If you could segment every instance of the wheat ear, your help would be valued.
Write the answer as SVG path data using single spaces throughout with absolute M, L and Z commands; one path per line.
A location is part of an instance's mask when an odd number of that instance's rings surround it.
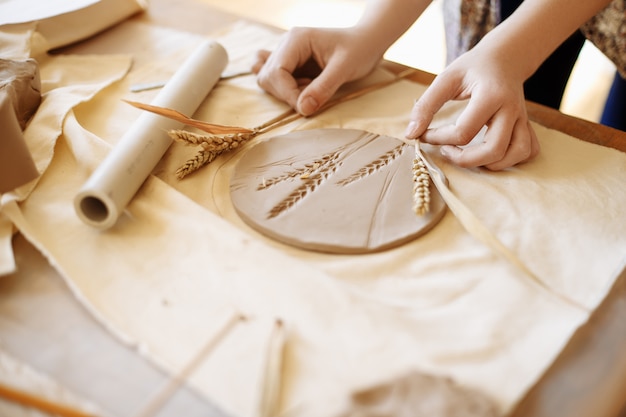
M 176 173 L 177 179 L 183 179 L 188 175 L 196 171 L 202 167 L 213 161 L 221 152 L 218 153 L 201 149 L 194 157 L 186 161 L 181 167 L 177 169 Z
M 428 212 L 430 208 L 430 178 L 428 170 L 423 160 L 419 144 L 416 140 L 415 147 L 415 157 L 413 161 L 412 171 L 413 173 L 413 203 L 414 201 L 413 210 L 417 215 L 422 216 Z
M 203 135 L 181 130 L 173 130 L 167 133 L 175 140 L 190 145 L 198 145 L 202 148 L 194 157 L 186 161 L 176 172 L 177 177 L 181 179 L 196 171 L 211 162 L 221 154 L 235 149 L 256 136 L 260 132 L 254 131 L 243 133 L 237 133 L 222 135 Z

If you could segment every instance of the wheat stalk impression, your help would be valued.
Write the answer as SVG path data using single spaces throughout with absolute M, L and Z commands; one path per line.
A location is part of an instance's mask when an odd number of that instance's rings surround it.
M 262 190 L 267 189 L 273 186 L 283 182 L 294 178 L 307 179 L 313 174 L 321 167 L 323 163 L 323 159 L 318 159 L 299 168 L 294 169 L 286 173 L 273 177 L 266 179 L 264 178 L 262 182 L 258 185 L 257 190 Z
M 387 152 L 375 160 L 364 166 L 349 176 L 337 182 L 340 185 L 348 185 L 365 177 L 386 166 L 399 157 L 407 146 L 406 144 L 402 143 Z
M 340 164 L 338 161 L 342 152 L 340 150 L 324 155 L 320 160 L 316 161 L 310 166 L 306 165 L 305 169 L 297 169 L 292 172 L 270 179 L 269 183 L 273 185 L 293 177 L 298 176 L 303 180 L 301 184 L 286 197 L 271 209 L 268 214 L 268 219 L 275 218 L 290 208 L 303 199 L 309 194 L 315 191 L 320 184 L 336 171 Z M 267 188 L 268 181 L 264 186 Z

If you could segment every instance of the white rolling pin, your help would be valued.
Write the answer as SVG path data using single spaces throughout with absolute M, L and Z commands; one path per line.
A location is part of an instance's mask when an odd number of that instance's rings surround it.
M 133 124 L 106 158 L 93 173 L 74 198 L 75 211 L 81 220 L 88 225 L 101 229 L 106 229 L 113 226 L 132 198 L 163 156 L 173 141 L 166 132 L 183 127 L 182 123 L 145 111 Z M 214 41 L 206 41 L 197 48 L 175 73 L 151 103 L 153 105 L 173 109 L 190 116 L 194 113 L 218 81 L 228 62 L 228 56 L 223 46 Z

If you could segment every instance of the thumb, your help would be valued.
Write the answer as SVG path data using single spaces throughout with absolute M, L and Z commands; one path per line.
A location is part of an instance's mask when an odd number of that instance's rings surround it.
M 415 101 L 414 105 L 411 112 L 410 121 L 405 132 L 406 139 L 416 139 L 422 136 L 429 126 L 435 115 L 447 101 L 455 98 L 455 85 L 453 81 L 445 77 L 445 72 L 436 77 L 436 78 L 419 99 Z
M 305 116 L 311 115 L 321 108 L 335 93 L 345 81 L 345 77 L 339 66 L 329 64 L 308 86 L 303 89 L 298 99 L 296 108 L 299 113 Z

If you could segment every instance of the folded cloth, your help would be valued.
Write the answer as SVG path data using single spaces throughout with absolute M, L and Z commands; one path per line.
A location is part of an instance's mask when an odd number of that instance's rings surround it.
M 52 159 L 56 141 L 61 134 L 63 121 L 72 108 L 94 96 L 97 92 L 124 76 L 130 67 L 131 61 L 130 56 L 72 57 L 62 56 L 52 59 L 44 55 L 37 55 L 37 59 L 41 62 L 39 73 L 43 74 L 42 99 L 37 111 L 24 131 L 15 143 L 11 142 L 12 149 L 21 153 L 10 155 L 3 146 L 2 159 L 11 156 L 11 166 L 19 161 L 20 155 L 23 162 L 19 164 L 24 175 L 20 176 L 4 177 L 6 165 L 2 164 L 3 176 L 2 184 L 11 179 L 10 184 L 0 190 L 0 207 L 9 200 L 20 201 L 26 198 L 37 184 L 35 180 L 39 173 L 45 172 Z M 11 247 L 11 237 L 14 230 L 10 222 L 0 209 L 0 274 L 7 274 L 15 271 L 15 264 Z M 30 41 L 33 35 L 32 29 L 21 32 L 17 31 L 3 38 L 11 41 L 7 48 L 14 56 L 25 57 L 30 55 Z M 95 69 L 89 73 L 83 73 L 78 69 L 91 66 Z M 18 121 L 14 120 L 16 125 L 14 130 L 19 129 Z M 23 181 L 15 182 L 22 177 Z
M 38 65 L 34 59 L 21 60 L 5 59 L 0 57 L 0 125 L 4 127 L 3 138 L 0 142 L 0 193 L 9 191 L 36 178 L 38 174 L 33 161 L 23 139 L 22 130 L 38 108 L 41 98 L 40 92 L 41 86 Z
M 141 63 L 123 79 L 95 95 L 83 91 L 82 105 L 76 106 L 77 96 L 51 95 L 48 100 L 66 104 L 67 117 L 51 116 L 30 125 L 27 135 L 49 151 L 36 154 L 47 168 L 30 193 L 3 195 L 1 212 L 52 261 L 90 311 L 124 341 L 138 345 L 148 358 L 177 374 L 233 309 L 267 323 L 278 318 L 290 328 L 281 369 L 279 412 L 303 416 L 338 415 L 348 406 L 352 392 L 416 371 L 451 379 L 459 388 L 480 391 L 501 414 L 509 412 L 549 366 L 573 334 L 605 296 L 624 265 L 626 250 L 626 227 L 620 215 L 626 202 L 626 155 L 534 124 L 543 149 L 541 156 L 527 164 L 500 173 L 456 168 L 427 150 L 450 181 L 450 187 L 467 208 L 547 286 L 536 287 L 525 273 L 468 234 L 451 212 L 429 233 L 396 249 L 368 255 L 330 255 L 297 250 L 264 237 L 247 227 L 233 211 L 228 193 L 230 175 L 238 159 L 260 141 L 290 130 L 329 127 L 357 128 L 400 138 L 409 117 L 410 106 L 426 87 L 404 80 L 313 117 L 283 126 L 222 157 L 180 182 L 174 171 L 196 151 L 178 144 L 173 145 L 113 228 L 102 233 L 80 222 L 72 207 L 73 196 L 139 113 L 118 99 L 149 102 L 155 92 L 129 93 L 130 84 L 162 79 L 175 71 L 180 55 L 191 51 L 197 38 L 185 43 L 172 43 L 152 60 L 138 49 Z M 218 83 L 194 117 L 209 122 L 248 127 L 256 126 L 282 113 L 287 107 L 261 91 L 252 77 L 242 77 Z M 234 349 L 208 372 L 191 375 L 190 382 L 197 390 L 236 415 L 255 415 L 256 404 L 218 395 L 211 384 L 225 379 L 238 357 Z M 271 48 L 278 40 L 263 28 L 242 23 L 218 40 L 227 47 L 234 65 L 241 65 L 260 46 Z M 56 80 L 52 67 L 62 67 L 66 78 L 110 66 L 83 58 L 80 70 L 70 64 L 73 58 L 58 56 L 41 75 L 46 80 Z M 464 103 L 444 107 L 435 123 L 453 123 Z M 258 389 L 262 385 L 255 376 L 229 386 L 233 391 Z M 257 346 L 257 336 L 240 339 L 242 345 Z M 391 77 L 379 70 L 364 82 Z M 69 93 L 86 89 L 84 83 L 82 87 L 60 87 Z
M 22 132 L 12 103 L 8 95 L 0 90 L 0 123 L 3 127 L 3 137 L 0 143 L 0 193 L 9 191 L 36 178 L 38 174 L 28 149 L 25 144 L 22 136 Z
M 42 56 L 45 51 L 67 45 L 94 35 L 147 8 L 144 0 L 79 0 L 70 2 L 62 1 L 26 4 L 22 1 L 9 1 L 0 3 L 0 43 L 2 47 L 0 57 L 9 60 L 24 60 Z M 10 110 L 24 111 L 23 117 L 16 118 L 22 130 L 31 116 L 31 110 L 36 109 L 31 100 L 25 105 L 14 106 L 11 110 L 4 100 L 0 112 L 5 130 L 5 142 L 0 144 L 0 155 L 2 170 L 0 177 L 0 194 L 13 189 L 35 179 L 39 173 L 34 165 L 27 148 L 24 144 L 21 132 L 14 128 L 9 117 Z M 0 276 L 16 271 L 10 240 L 14 229 L 0 211 Z M 38 88 L 39 74 L 37 69 L 36 83 Z M 19 97 L 31 97 L 22 92 Z M 11 167 L 12 173 L 4 172 Z M 10 158 L 11 163 L 6 162 L 5 158 Z M 19 170 L 12 169 L 19 166 Z

